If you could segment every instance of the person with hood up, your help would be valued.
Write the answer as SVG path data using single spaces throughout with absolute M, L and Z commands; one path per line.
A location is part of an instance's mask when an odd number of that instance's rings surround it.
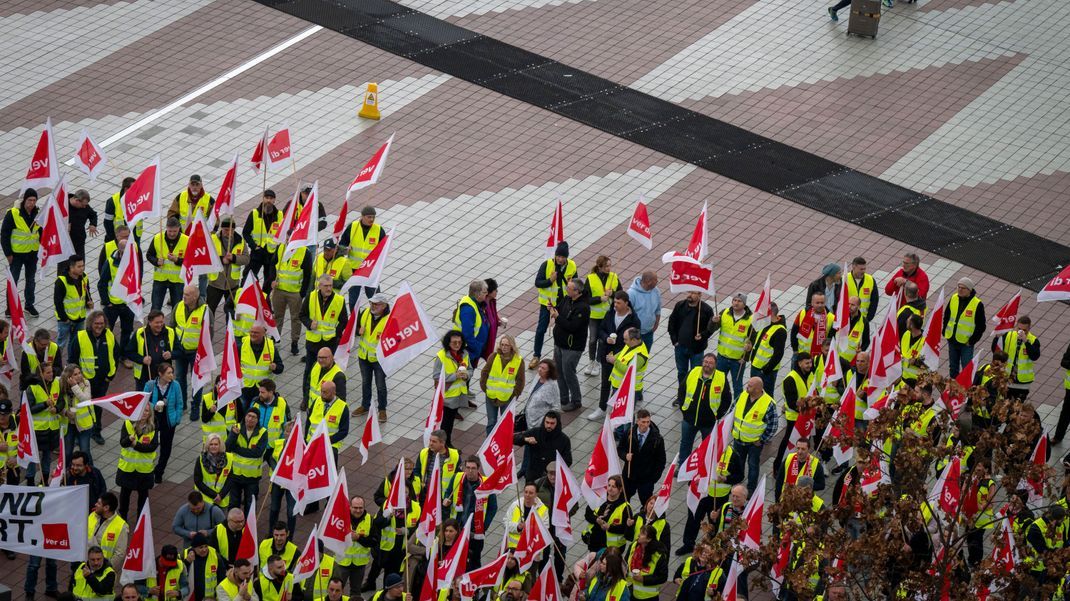
M 652 347 L 653 335 L 657 329 L 660 322 L 661 308 L 662 304 L 660 291 L 657 287 L 658 281 L 657 274 L 653 271 L 644 271 L 641 276 L 635 279 L 627 292 L 633 309 L 640 322 L 641 337 L 648 350 Z

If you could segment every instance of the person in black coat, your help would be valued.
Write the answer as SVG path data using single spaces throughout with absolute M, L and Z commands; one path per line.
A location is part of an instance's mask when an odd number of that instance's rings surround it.
M 841 266 L 835 263 L 829 263 L 823 268 L 821 276 L 810 283 L 807 290 L 806 297 L 806 309 L 809 309 L 811 305 L 811 299 L 814 294 L 824 294 L 826 298 L 826 307 L 830 312 L 834 312 L 838 301 L 842 284 L 842 270 Z
M 652 423 L 650 412 L 645 409 L 638 409 L 635 415 L 635 423 L 627 426 L 623 426 L 618 431 L 617 453 L 622 461 L 621 466 L 623 473 L 626 498 L 630 501 L 632 494 L 637 492 L 641 505 L 645 506 L 647 501 L 654 493 L 654 488 L 658 485 L 666 464 L 666 453 L 664 440 L 656 424 Z
M 707 324 L 713 319 L 714 313 L 712 308 L 701 300 L 701 292 L 688 292 L 685 299 L 677 302 L 673 309 L 668 321 L 668 331 L 675 354 L 678 382 L 676 405 L 681 404 L 685 393 L 685 383 L 690 370 L 701 365 L 703 354 L 713 333 L 706 328 L 697 327 L 701 324 Z
M 617 354 L 624 348 L 624 333 L 630 328 L 641 328 L 641 323 L 633 311 L 627 292 L 618 291 L 613 294 L 613 309 L 604 316 L 598 327 L 598 347 L 595 355 L 601 365 L 601 383 L 599 401 L 599 410 L 604 414 L 608 401 L 611 388 L 609 378 L 613 366 L 611 362 L 607 362 L 606 357 L 609 353 Z M 589 414 L 589 418 L 594 415 L 593 419 L 601 419 L 598 414 Z
M 514 445 L 526 445 L 530 450 L 530 459 L 525 475 L 525 482 L 534 482 L 546 473 L 546 469 L 550 462 L 555 461 L 558 451 L 566 464 L 572 465 L 571 442 L 568 436 L 562 430 L 559 412 L 551 410 L 545 414 L 542 425 L 514 435 Z
M 554 344 L 554 360 L 559 372 L 557 383 L 559 387 L 562 409 L 567 411 L 579 409 L 582 405 L 581 392 L 578 376 L 578 366 L 586 346 L 590 319 L 590 309 L 586 290 L 579 279 L 575 279 L 566 284 L 566 293 L 555 305 L 548 308 L 551 316 L 554 320 L 553 334 Z

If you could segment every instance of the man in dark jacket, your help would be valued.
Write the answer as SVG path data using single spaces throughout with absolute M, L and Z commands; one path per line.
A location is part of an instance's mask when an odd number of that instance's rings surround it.
M 545 414 L 542 425 L 514 435 L 514 445 L 525 445 L 530 447 L 530 459 L 527 470 L 524 475 L 527 482 L 534 482 L 545 473 L 549 463 L 556 460 L 556 455 L 559 451 L 566 464 L 572 465 L 571 442 L 569 438 L 561 429 L 559 413 L 551 410 Z
M 841 266 L 835 263 L 829 263 L 823 268 L 821 276 L 809 284 L 806 295 L 806 308 L 810 308 L 812 296 L 817 293 L 824 294 L 826 299 L 826 306 L 828 310 L 834 312 L 840 293 L 840 288 L 842 284 L 842 270 Z
M 666 453 L 664 440 L 656 424 L 652 422 L 650 412 L 645 409 L 636 410 L 635 422 L 618 432 L 617 452 L 622 461 L 621 467 L 623 472 L 626 498 L 630 501 L 632 494 L 638 492 L 641 507 L 645 506 L 647 501 L 654 493 L 655 486 L 659 484 L 666 462 Z
M 702 356 L 707 347 L 711 332 L 700 325 L 709 323 L 713 318 L 714 313 L 712 308 L 701 300 L 701 292 L 688 292 L 685 299 L 677 302 L 673 309 L 668 321 L 668 332 L 674 349 L 678 381 L 677 395 L 674 405 L 679 406 L 682 402 L 685 390 L 686 378 L 691 369 L 699 366 L 702 361 Z
M 710 434 L 716 422 L 727 413 L 732 406 L 733 396 L 727 373 L 716 369 L 717 356 L 713 353 L 707 353 L 702 360 L 702 365 L 691 370 L 685 379 L 687 384 L 683 402 L 680 406 L 681 414 L 681 441 L 678 456 L 678 463 L 682 465 L 692 451 L 695 438 L 703 439 Z
M 107 490 L 107 486 L 100 471 L 96 469 L 89 463 L 87 454 L 81 450 L 71 453 L 68 470 L 65 480 L 66 486 L 89 485 L 90 510 Z
M 552 305 L 548 307 L 551 316 L 555 321 L 553 332 L 554 346 L 554 360 L 559 371 L 558 385 L 560 392 L 562 410 L 573 411 L 581 408 L 582 404 L 580 387 L 578 377 L 578 365 L 586 345 L 589 328 L 590 308 L 582 282 L 578 278 L 568 281 L 565 296 L 559 300 L 556 306 Z

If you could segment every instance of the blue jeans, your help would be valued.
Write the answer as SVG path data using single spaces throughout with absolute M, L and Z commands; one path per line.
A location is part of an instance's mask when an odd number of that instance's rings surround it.
M 182 297 L 182 283 L 153 281 L 151 292 L 151 309 L 160 311 L 167 296 L 170 307 L 175 307 Z
M 64 357 L 68 354 L 70 345 L 75 343 L 78 332 L 84 330 L 85 320 L 83 319 L 61 322 L 57 322 L 57 344 L 61 352 Z
M 361 406 L 365 409 L 369 409 L 371 404 L 373 376 L 377 394 L 377 408 L 380 410 L 386 410 L 387 406 L 387 396 L 386 377 L 381 365 L 377 362 L 373 362 L 358 358 L 362 381 L 362 399 Z
M 763 383 L 763 388 L 770 396 L 774 396 L 775 390 L 777 370 L 771 371 L 767 373 L 754 370 L 753 367 L 750 375 L 760 377 Z M 738 394 L 743 391 L 739 390 L 732 391 L 738 395 Z
M 718 355 L 716 362 L 716 369 L 726 373 L 729 377 L 731 384 L 733 395 L 738 396 L 742 390 L 743 367 L 742 363 L 738 360 L 731 359 Z
M 535 358 L 541 358 L 544 338 L 549 326 L 550 318 L 550 313 L 546 305 L 540 305 L 538 320 L 534 340 L 534 352 L 533 354 Z
M 737 440 L 733 442 L 733 451 L 744 455 L 747 463 L 747 480 L 748 496 L 753 495 L 756 489 L 758 483 L 761 454 L 764 445 L 749 443 L 744 443 Z
M 674 351 L 678 381 L 678 388 L 676 402 L 681 404 L 686 391 L 686 379 L 689 373 L 692 369 L 701 365 L 703 354 L 702 352 L 692 353 L 686 344 L 681 343 L 674 347 Z
M 496 424 L 499 418 L 504 412 L 506 405 L 497 406 L 492 400 L 488 399 L 486 401 L 486 407 L 487 421 L 486 432 L 488 436 Z
M 178 348 L 172 353 L 172 362 L 174 369 L 174 376 L 179 385 L 181 398 L 184 406 L 191 405 L 190 417 L 191 421 L 195 421 L 199 419 L 201 403 L 188 403 L 189 369 L 190 369 L 193 357 L 189 353 L 181 344 L 177 344 Z M 197 351 L 191 351 L 194 355 Z
M 956 377 L 965 366 L 973 359 L 974 353 L 974 347 L 953 341 L 949 341 L 948 347 L 949 363 L 949 374 L 952 378 Z
M 42 561 L 45 563 L 45 588 L 46 592 L 59 592 L 59 587 L 57 573 L 57 562 L 53 559 L 43 559 L 38 556 L 30 556 L 27 566 L 26 577 L 24 585 L 24 591 L 29 595 L 35 594 L 38 574 Z
M 38 448 L 41 460 L 40 464 L 36 463 L 32 463 L 26 468 L 25 475 L 26 481 L 32 485 L 37 473 L 39 465 L 42 472 L 42 481 L 46 483 L 52 468 L 51 464 L 53 452 L 59 450 L 50 445 L 43 445 L 38 439 Z
M 712 426 L 708 427 L 697 427 L 687 420 L 683 420 L 681 427 L 681 438 L 678 459 L 678 465 L 682 465 L 693 450 L 695 436 L 699 434 L 704 438 L 709 435 L 712 430 Z
M 81 431 L 77 431 L 73 424 L 69 424 L 65 439 L 65 449 L 64 465 L 69 467 L 75 444 L 87 456 L 87 464 L 93 465 L 91 449 L 91 441 L 92 429 Z
M 652 347 L 653 339 L 654 332 L 653 331 L 646 333 L 641 333 L 641 338 L 644 343 L 649 351 Z

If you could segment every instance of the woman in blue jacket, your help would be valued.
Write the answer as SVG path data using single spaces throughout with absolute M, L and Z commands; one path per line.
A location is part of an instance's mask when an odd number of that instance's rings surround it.
M 158 462 L 155 468 L 154 475 L 155 484 L 161 483 L 172 449 L 175 432 L 184 412 L 184 407 L 179 386 L 174 380 L 174 369 L 170 363 L 163 363 L 158 367 L 157 378 L 146 382 L 144 392 L 150 393 L 149 403 L 154 409 L 156 416 L 159 444 Z

